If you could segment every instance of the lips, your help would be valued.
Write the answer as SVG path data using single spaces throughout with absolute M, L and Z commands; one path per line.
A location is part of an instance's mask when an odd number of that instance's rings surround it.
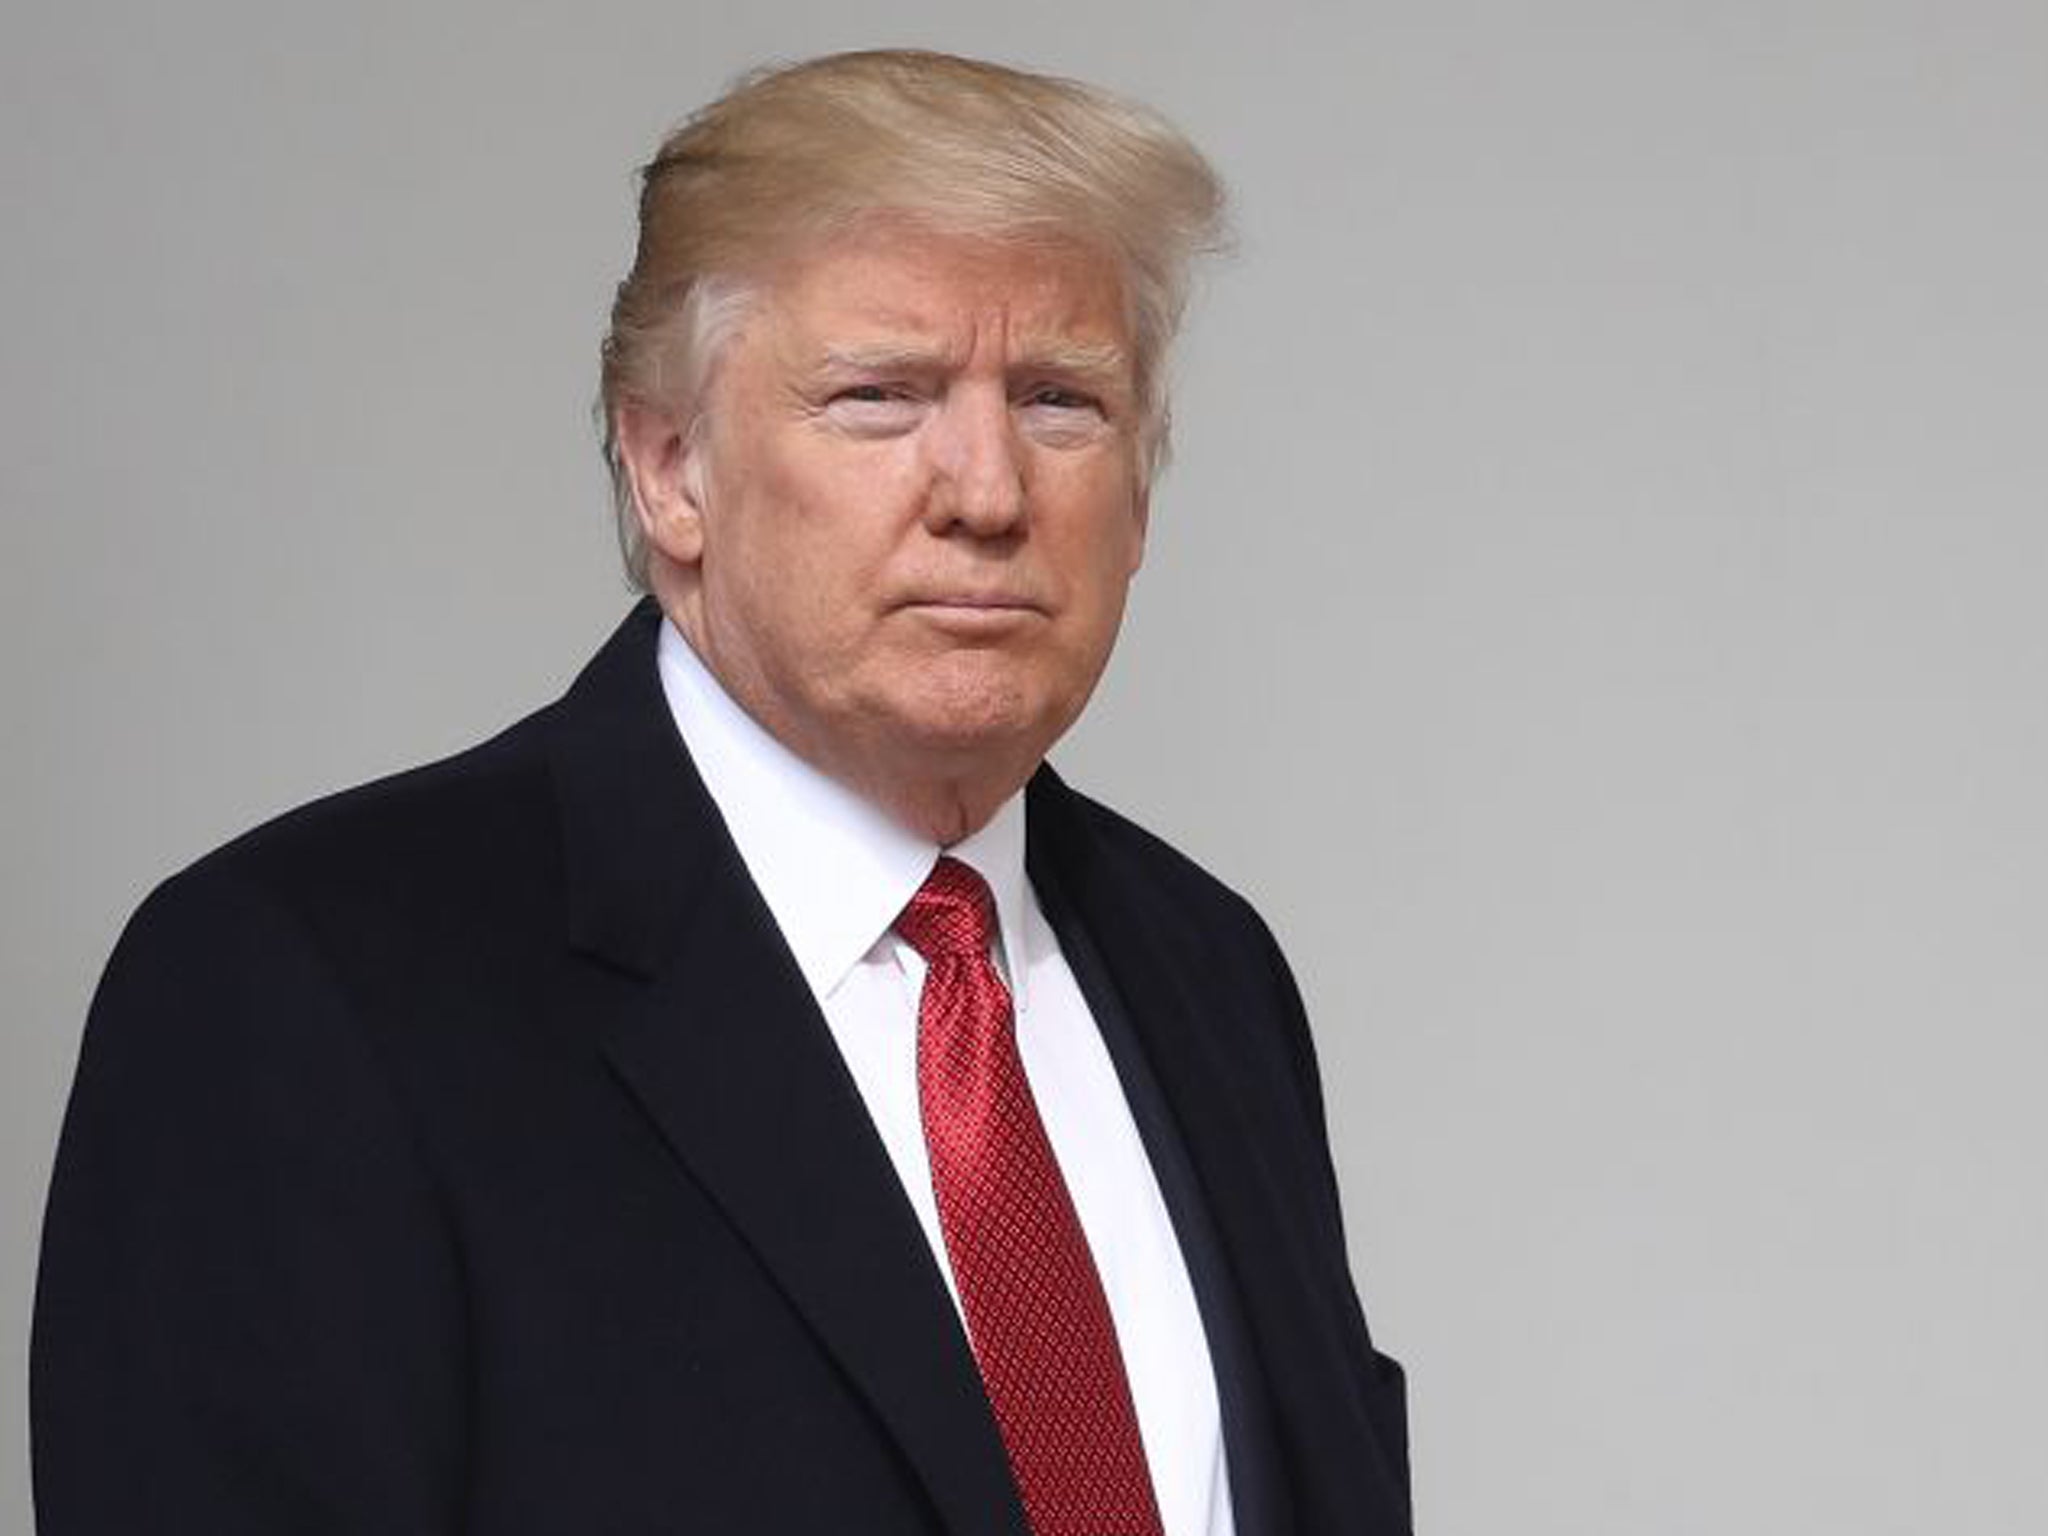
M 1035 603 L 1016 594 L 954 593 L 919 597 L 904 603 L 899 610 L 903 617 L 928 632 L 947 637 L 952 642 L 976 647 L 1014 644 L 1049 621 L 1045 611 Z
M 1004 593 L 941 593 L 916 595 L 905 600 L 901 606 L 908 607 L 985 611 L 996 613 L 1005 611 L 1042 612 L 1041 604 L 1023 595 Z

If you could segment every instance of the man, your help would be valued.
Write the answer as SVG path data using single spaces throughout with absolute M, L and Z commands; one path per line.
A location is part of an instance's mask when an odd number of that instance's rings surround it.
M 1214 233 L 1220 194 L 1204 162 L 1155 116 L 1082 87 L 937 55 L 842 55 L 754 79 L 695 117 L 647 168 L 638 252 L 604 348 L 603 413 L 629 566 L 650 593 L 560 701 L 462 757 L 320 802 L 235 842 L 164 885 L 132 920 L 96 997 L 50 1201 L 33 1357 L 37 1502 L 44 1533 L 940 1532 L 1048 1536 L 1394 1533 L 1408 1528 L 1400 1373 L 1372 1348 L 1349 1281 L 1308 1033 L 1285 964 L 1250 909 L 1173 852 L 1065 787 L 1042 761 L 1097 682 L 1140 558 L 1165 417 L 1161 372 L 1190 254 Z

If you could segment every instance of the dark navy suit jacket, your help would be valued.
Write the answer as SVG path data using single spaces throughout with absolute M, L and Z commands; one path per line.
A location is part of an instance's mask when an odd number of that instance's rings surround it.
M 679 742 L 657 682 L 654 606 L 643 602 L 561 700 L 468 754 L 307 806 L 229 845 L 161 886 L 126 929 L 93 1004 L 48 1209 L 31 1358 L 35 1487 L 42 1536 L 652 1536 L 851 1532 L 1026 1536 L 1021 1511 L 964 1336 L 920 1229 L 817 1009 Z M 1410 1529 L 1400 1370 L 1371 1346 L 1348 1272 L 1313 1057 L 1296 990 L 1266 929 L 1246 905 L 1183 858 L 1042 771 L 1028 788 L 1028 872 L 1111 1048 L 1176 1223 L 1214 1353 L 1241 1536 L 1395 1536 Z

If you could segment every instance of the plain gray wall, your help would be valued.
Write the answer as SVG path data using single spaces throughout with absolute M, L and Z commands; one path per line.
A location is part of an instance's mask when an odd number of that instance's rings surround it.
M 88 992 L 124 915 L 154 880 L 254 820 L 321 791 L 466 744 L 554 693 L 623 607 L 587 412 L 597 333 L 630 244 L 631 171 L 661 130 L 752 62 L 909 41 L 1079 74 L 1156 102 L 1207 146 L 1236 188 L 1242 251 L 1205 281 L 1180 369 L 1180 440 L 1123 650 L 1091 718 L 1060 754 L 1069 774 L 1177 840 L 1260 902 L 1287 942 L 1317 1018 L 1360 1282 L 1382 1341 L 1411 1365 L 1419 1517 L 1432 1536 L 1781 1535 L 2048 1531 L 2048 817 L 2048 7 L 1972 0 L 1412 0 L 1207 10 L 1182 4 L 283 4 L 12 7 L 0 35 L 0 442 L 5 1031 L 0 1084 L 0 1529 L 28 1530 L 23 1365 L 40 1202 Z

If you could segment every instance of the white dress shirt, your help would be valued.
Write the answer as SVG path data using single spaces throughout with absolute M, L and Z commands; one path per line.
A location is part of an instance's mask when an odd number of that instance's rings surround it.
M 1020 792 L 978 831 L 945 851 L 976 869 L 993 893 L 999 933 L 994 960 L 1009 987 L 1025 1073 L 1098 1269 L 1112 1313 L 1166 1536 L 1232 1536 L 1233 1526 L 1214 1375 L 1202 1323 L 1172 1224 L 1108 1051 L 1025 875 L 1024 799 Z M 734 703 L 670 622 L 662 623 L 658 651 L 661 683 L 682 738 L 824 1016 L 959 1309 L 933 1189 L 917 1094 L 916 1037 L 924 961 L 891 927 L 924 879 L 941 851 L 791 752 Z

